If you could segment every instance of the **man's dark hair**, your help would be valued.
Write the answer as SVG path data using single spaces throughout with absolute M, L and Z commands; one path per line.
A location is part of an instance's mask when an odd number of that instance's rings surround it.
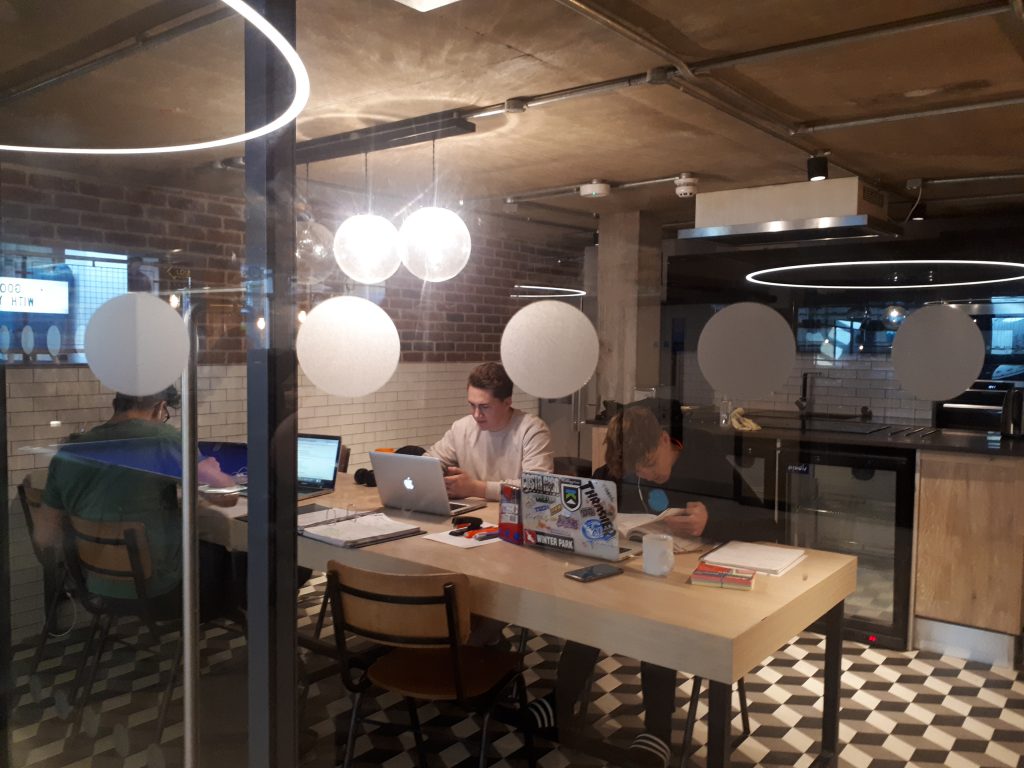
M 513 383 L 502 365 L 496 362 L 488 362 L 477 366 L 470 374 L 468 378 L 468 386 L 488 391 L 492 396 L 502 400 L 510 398 L 513 392 Z
M 114 413 L 122 413 L 130 411 L 150 409 L 165 400 L 170 408 L 180 408 L 180 396 L 175 386 L 172 385 L 154 394 L 139 396 L 128 395 L 120 392 L 116 393 L 113 403 Z

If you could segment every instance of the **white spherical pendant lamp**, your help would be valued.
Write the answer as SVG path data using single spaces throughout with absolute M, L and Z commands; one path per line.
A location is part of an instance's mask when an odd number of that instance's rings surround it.
M 508 322 L 502 335 L 500 347 L 501 360 L 510 378 L 522 391 L 539 398 L 559 398 L 567 396 L 584 386 L 594 374 L 599 356 L 599 339 L 591 322 L 581 311 L 563 302 L 547 300 L 531 303 L 518 311 Z
M 358 214 L 347 218 L 338 229 L 334 237 L 333 250 L 338 265 L 347 276 L 359 283 L 370 284 L 381 283 L 396 272 L 401 262 L 401 256 L 398 246 L 398 231 L 388 219 L 374 214 Z
M 85 331 L 84 348 L 89 368 L 102 384 L 118 392 L 138 397 L 159 392 L 180 378 L 188 358 L 188 332 L 182 318 L 166 303 L 154 295 L 145 293 L 129 293 L 114 297 L 100 306 L 89 321 Z
M 400 356 L 400 338 L 394 323 L 384 310 L 367 299 L 351 296 L 329 298 L 310 311 L 299 329 L 296 341 L 296 355 L 302 369 L 315 386 L 329 394 L 345 397 L 361 397 L 376 391 L 386 384 L 396 369 Z
M 427 207 L 415 211 L 402 223 L 399 234 L 402 261 L 410 272 L 427 282 L 441 282 L 455 277 L 467 264 L 471 250 L 471 237 L 467 226 L 455 212 L 441 207 Z

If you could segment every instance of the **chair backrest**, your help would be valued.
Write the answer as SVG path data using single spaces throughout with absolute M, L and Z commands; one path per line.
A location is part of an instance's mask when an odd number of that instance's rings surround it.
M 453 573 L 397 574 L 370 572 L 331 560 L 328 566 L 329 583 L 335 614 L 335 635 L 341 639 L 347 631 L 385 645 L 427 648 L 463 644 L 468 639 L 470 628 L 470 613 L 468 604 L 469 584 L 466 575 Z
M 95 521 L 71 515 L 65 515 L 66 554 L 72 573 L 85 589 L 84 577 L 86 573 L 92 573 L 108 580 L 134 582 L 138 598 L 145 598 L 144 584 L 152 574 L 152 561 L 144 524 L 140 522 Z
M 34 553 L 41 563 L 45 565 L 53 558 L 42 550 L 37 543 L 34 535 L 36 524 L 36 517 L 40 512 L 42 505 L 42 500 L 46 479 L 46 470 L 37 470 L 27 474 L 21 484 L 17 486 L 18 497 L 23 509 L 27 529 L 29 533 Z

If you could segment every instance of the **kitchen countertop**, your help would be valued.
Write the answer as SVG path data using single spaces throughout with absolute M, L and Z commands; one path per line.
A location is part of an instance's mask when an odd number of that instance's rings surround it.
M 695 429 L 721 436 L 739 436 L 751 439 L 785 440 L 826 444 L 951 452 L 1024 458 L 1024 439 L 1002 439 L 998 432 L 985 432 L 956 429 L 938 429 L 927 427 L 915 434 L 904 437 L 902 432 L 892 435 L 891 430 L 916 429 L 921 425 L 887 425 L 877 422 L 867 422 L 860 420 L 835 420 L 836 429 L 800 429 L 800 419 L 794 414 L 760 414 L 764 420 L 773 424 L 757 431 L 743 432 L 718 425 L 717 419 L 701 418 L 696 415 L 684 419 L 684 442 L 686 430 Z M 872 425 L 883 428 L 868 434 L 846 431 L 857 428 L 852 425 L 859 425 L 868 430 Z M 757 422 L 760 415 L 752 412 L 749 417 Z M 782 427 L 777 425 L 788 421 L 793 424 Z

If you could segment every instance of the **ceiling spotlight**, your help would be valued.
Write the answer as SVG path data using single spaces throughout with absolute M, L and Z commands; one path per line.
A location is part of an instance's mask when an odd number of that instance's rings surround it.
M 611 186 L 606 182 L 595 179 L 588 183 L 579 185 L 579 196 L 587 198 L 601 198 L 606 197 L 610 194 Z
M 927 215 L 926 203 L 918 203 L 912 211 L 910 219 L 914 221 L 922 221 L 926 219 Z
M 829 175 L 829 167 L 827 153 L 818 153 L 807 157 L 807 177 L 809 182 L 822 181 L 828 179 Z
M 695 197 L 697 193 L 698 178 L 691 173 L 683 172 L 674 181 L 675 189 L 675 193 L 677 197 L 686 199 Z

